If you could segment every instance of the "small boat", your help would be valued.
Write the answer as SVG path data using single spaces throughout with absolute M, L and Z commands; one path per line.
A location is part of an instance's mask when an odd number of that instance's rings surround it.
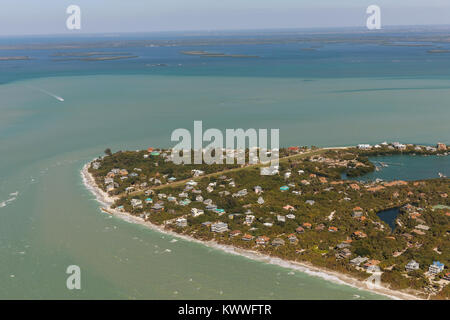
M 438 174 L 440 178 L 446 178 L 446 176 L 440 172 Z

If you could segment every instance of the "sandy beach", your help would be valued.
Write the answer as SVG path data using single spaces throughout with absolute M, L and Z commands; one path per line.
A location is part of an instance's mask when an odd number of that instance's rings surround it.
M 258 261 L 271 264 L 298 271 L 330 281 L 340 284 L 344 284 L 361 290 L 368 291 L 388 297 L 397 300 L 421 300 L 421 298 L 411 294 L 386 288 L 382 284 L 378 286 L 371 285 L 370 289 L 366 283 L 348 275 L 331 270 L 314 266 L 309 263 L 284 260 L 259 253 L 255 251 L 238 248 L 228 245 L 220 244 L 214 241 L 202 241 L 190 236 L 177 233 L 166 229 L 162 226 L 153 224 L 139 217 L 134 216 L 129 213 L 112 209 L 111 206 L 116 199 L 97 187 L 95 180 L 88 170 L 92 163 L 88 163 L 81 169 L 81 176 L 86 187 L 95 197 L 97 201 L 101 204 L 102 210 L 128 222 L 143 225 L 155 231 L 169 235 L 188 241 L 199 243 L 208 247 L 224 251 L 228 253 L 241 256 Z

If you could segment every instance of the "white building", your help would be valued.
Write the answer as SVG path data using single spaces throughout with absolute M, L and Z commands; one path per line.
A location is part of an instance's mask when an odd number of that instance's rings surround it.
M 358 144 L 357 148 L 361 150 L 370 150 L 372 148 L 370 144 Z
M 141 208 L 143 207 L 142 202 L 142 200 L 138 199 L 132 199 L 131 202 L 132 207 L 135 208 Z
M 438 261 L 434 261 L 432 265 L 429 266 L 429 273 L 432 274 L 438 274 L 444 270 L 444 264 Z
M 211 231 L 213 232 L 220 233 L 228 231 L 228 227 L 227 223 L 221 222 L 216 222 L 218 223 L 213 223 L 211 226 Z
M 405 267 L 406 271 L 410 272 L 411 271 L 418 270 L 419 268 L 419 262 L 418 264 L 415 260 L 411 260 Z
M 180 218 L 176 219 L 176 225 L 179 227 L 186 227 L 187 225 L 187 219 L 183 218 Z

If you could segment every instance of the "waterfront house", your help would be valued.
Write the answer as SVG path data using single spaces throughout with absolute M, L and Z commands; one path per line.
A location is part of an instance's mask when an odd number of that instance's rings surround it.
M 366 270 L 367 273 L 377 273 L 381 272 L 381 270 L 379 266 L 375 265 L 371 265 L 367 267 Z
M 351 253 L 350 249 L 346 248 L 342 248 L 344 249 L 339 250 L 335 255 L 337 259 L 345 259 L 350 257 L 352 253 Z
M 107 184 L 109 184 L 114 183 L 114 179 L 109 177 L 107 177 L 104 179 L 104 183 Z
M 368 259 L 367 257 L 363 257 L 359 256 L 355 258 L 351 260 L 350 259 L 350 264 L 356 266 L 358 266 L 363 263 L 367 261 Z
M 92 164 L 92 168 L 96 170 L 97 170 L 100 168 L 101 164 L 98 162 L 93 162 Z
M 179 218 L 177 219 L 176 220 L 176 226 L 179 227 L 187 227 L 187 219 L 183 218 Z
M 370 150 L 372 148 L 370 144 L 358 144 L 357 148 L 361 150 Z
M 260 236 L 256 239 L 256 243 L 259 245 L 263 245 L 267 244 L 270 240 L 271 239 L 266 236 Z
M 143 200 L 137 199 L 131 199 L 131 204 L 134 209 L 141 208 L 143 208 L 142 201 Z
M 428 270 L 430 274 L 434 274 L 432 275 L 438 274 L 444 270 L 445 265 L 439 261 L 433 261 L 433 264 L 429 266 L 429 270 Z
M 285 241 L 283 239 L 279 238 L 275 238 L 272 242 L 272 246 L 279 247 L 277 246 L 281 246 L 285 244 Z
M 228 224 L 223 222 L 218 222 L 211 224 L 211 230 L 212 232 L 221 233 L 228 231 Z
M 419 262 L 418 264 L 415 260 L 411 260 L 408 264 L 406 264 L 405 268 L 407 272 L 414 271 L 414 270 L 418 270 L 419 268 Z
M 244 241 L 249 241 L 253 240 L 254 237 L 252 235 L 248 234 L 244 234 L 241 239 Z
M 230 235 L 230 237 L 235 237 L 240 235 L 243 233 L 239 230 L 234 230 L 229 233 Z
M 288 147 L 288 151 L 293 152 L 299 153 L 298 152 L 300 151 L 300 147 L 296 146 L 290 146 L 292 147 Z

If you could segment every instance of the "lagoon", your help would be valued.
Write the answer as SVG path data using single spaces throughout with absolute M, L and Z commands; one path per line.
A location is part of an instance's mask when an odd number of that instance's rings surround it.
M 385 156 L 369 157 L 370 161 L 374 163 L 378 169 L 375 171 L 359 177 L 352 178 L 352 180 L 367 181 L 372 181 L 377 179 L 381 179 L 385 181 L 400 180 L 410 181 L 415 180 L 430 179 L 439 178 L 439 172 L 448 177 L 450 176 L 450 156 L 435 156 L 393 155 L 391 156 Z

